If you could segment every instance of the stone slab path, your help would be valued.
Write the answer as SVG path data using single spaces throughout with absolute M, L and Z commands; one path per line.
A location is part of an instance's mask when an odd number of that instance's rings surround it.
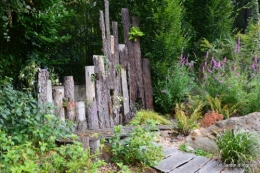
M 200 156 L 196 156 L 196 155 L 190 153 L 186 153 L 174 148 L 168 148 L 164 149 L 164 159 L 155 166 L 152 168 L 154 168 L 161 172 L 166 173 L 244 173 L 244 170 L 241 168 L 227 168 L 220 162 L 219 161 Z

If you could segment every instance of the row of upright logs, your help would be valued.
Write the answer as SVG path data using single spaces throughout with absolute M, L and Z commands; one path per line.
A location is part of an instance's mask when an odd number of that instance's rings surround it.
M 149 63 L 148 59 L 141 58 L 140 39 L 134 40 L 129 40 L 129 31 L 132 26 L 139 27 L 139 22 L 137 17 L 132 17 L 132 23 L 131 23 L 128 9 L 122 8 L 122 20 L 124 31 L 124 44 L 119 44 L 118 33 L 118 26 L 117 22 L 112 22 L 112 36 L 110 31 L 109 8 L 108 0 L 105 0 L 105 14 L 101 10 L 99 20 L 102 33 L 103 51 L 105 55 L 94 55 L 93 58 L 94 66 L 85 66 L 86 90 L 85 100 L 83 100 L 85 115 L 78 116 L 75 110 L 82 103 L 75 104 L 74 91 L 74 87 L 73 76 L 64 77 L 64 92 L 60 87 L 52 88 L 53 102 L 56 107 L 55 112 L 63 121 L 65 118 L 73 121 L 78 120 L 86 121 L 84 128 L 91 129 L 99 129 L 110 128 L 116 125 L 129 122 L 135 115 L 137 109 L 153 109 L 153 102 L 151 80 Z M 49 77 L 42 75 L 46 72 L 43 70 L 39 73 L 39 103 L 46 103 L 47 95 L 44 94 L 45 91 L 43 86 L 48 84 L 40 81 L 40 79 L 47 78 Z M 66 116 L 62 116 L 64 110 L 61 108 L 66 102 Z

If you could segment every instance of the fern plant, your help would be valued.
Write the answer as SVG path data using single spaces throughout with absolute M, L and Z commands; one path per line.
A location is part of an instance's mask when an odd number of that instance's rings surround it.
M 175 116 L 177 120 L 177 128 L 178 132 L 184 134 L 182 135 L 187 135 L 191 132 L 190 131 L 199 127 L 198 122 L 198 120 L 201 116 L 201 110 L 203 106 L 203 104 L 201 104 L 195 108 L 191 115 L 187 115 L 183 110 L 184 106 L 185 107 L 183 103 L 181 104 L 176 104 L 175 111 Z
M 209 95 L 206 96 L 206 97 L 211 108 L 212 113 L 213 112 L 216 112 L 223 115 L 226 120 L 228 118 L 237 112 L 237 109 L 240 104 L 241 103 L 238 103 L 229 108 L 229 105 L 227 104 L 226 103 L 223 107 L 222 104 L 221 99 L 217 97 L 214 98 Z

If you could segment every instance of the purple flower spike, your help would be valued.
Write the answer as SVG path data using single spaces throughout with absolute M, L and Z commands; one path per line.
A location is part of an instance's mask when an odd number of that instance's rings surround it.
M 208 72 L 212 73 L 213 72 L 209 69 L 208 68 Z
M 225 63 L 227 61 L 226 56 L 223 61 Z
M 187 57 L 185 65 L 188 65 L 188 57 Z
M 251 67 L 253 68 L 251 69 L 255 69 L 255 65 L 253 63 Z
M 256 54 L 254 57 L 254 61 L 257 65 L 258 60 L 258 56 Z
M 240 75 L 240 73 L 237 73 L 238 78 Z
M 236 71 L 237 67 L 235 65 L 234 67 L 234 71 Z
M 202 66 L 202 72 L 206 71 L 205 70 L 204 66 Z
M 163 93 L 164 93 L 167 91 L 165 90 L 160 91 Z
M 220 68 L 221 66 L 220 60 L 217 64 L 217 67 Z

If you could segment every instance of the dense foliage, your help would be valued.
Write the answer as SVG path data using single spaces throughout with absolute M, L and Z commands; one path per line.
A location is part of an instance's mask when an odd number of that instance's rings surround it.
M 66 139 L 75 140 L 76 136 L 71 133 L 72 129 L 71 123 L 62 121 L 52 114 L 50 108 L 38 107 L 37 103 L 33 97 L 28 93 L 23 93 L 13 89 L 13 86 L 9 82 L 9 80 L 5 80 L 0 83 L 0 110 L 1 114 L 0 119 L 0 167 L 1 171 L 9 173 L 10 172 L 91 172 L 95 173 L 98 167 L 105 163 L 102 161 L 93 162 L 92 159 L 98 156 L 96 155 L 91 155 L 89 150 L 84 150 L 81 144 L 75 141 L 73 144 L 59 147 L 55 142 L 58 140 Z
M 109 152 L 110 151 L 112 155 L 111 161 L 119 163 L 121 162 L 124 164 L 133 164 L 131 165 L 141 164 L 144 166 L 152 166 L 159 162 L 163 157 L 162 148 L 163 147 L 159 146 L 153 144 L 155 135 L 151 131 L 152 126 L 151 125 L 153 124 L 150 124 L 151 127 L 147 126 L 147 129 L 144 129 L 140 126 L 135 127 L 133 131 L 129 134 L 129 139 L 121 140 L 120 139 L 120 135 L 122 132 L 121 126 L 118 126 L 114 127 L 114 130 L 115 136 L 111 138 L 109 142 L 111 145 Z

